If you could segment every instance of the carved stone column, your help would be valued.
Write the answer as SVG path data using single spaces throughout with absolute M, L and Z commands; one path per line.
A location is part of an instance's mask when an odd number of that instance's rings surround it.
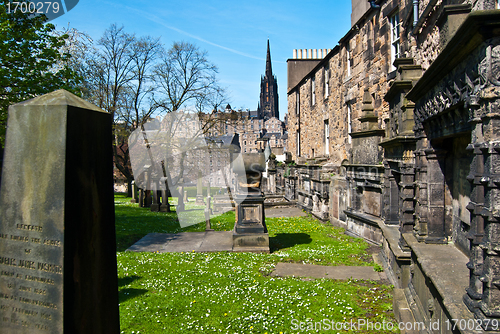
M 477 124 L 472 137 L 474 142 L 468 147 L 475 153 L 468 178 L 472 186 L 470 202 L 468 208 L 471 213 L 471 229 L 468 236 L 471 242 L 471 254 L 470 261 L 467 265 L 470 271 L 469 286 L 463 300 L 467 306 L 475 315 L 477 319 L 482 319 L 483 328 L 487 330 L 494 330 L 494 322 L 500 323 L 500 171 L 500 135 L 498 131 L 500 124 L 499 102 L 491 100 L 484 103 L 483 110 L 481 117 L 482 124 Z M 491 326 L 484 326 L 487 322 Z
M 467 237 L 470 241 L 470 261 L 466 264 L 470 272 L 469 277 L 469 286 L 466 290 L 467 292 L 464 296 L 464 302 L 470 310 L 474 312 L 479 307 L 479 302 L 482 298 L 483 286 L 481 279 L 483 275 L 483 250 L 480 246 L 484 235 L 484 218 L 481 214 L 484 207 L 484 187 L 481 181 L 484 171 L 484 158 L 478 145 L 470 144 L 467 149 L 473 151 L 474 157 L 471 166 L 470 172 L 467 178 L 471 183 L 471 190 L 470 202 L 467 207 L 471 214 L 471 227 Z
M 400 236 L 399 245 L 404 250 L 410 250 L 402 235 L 404 233 L 412 233 L 414 224 L 415 203 L 414 199 L 415 193 L 414 189 L 415 171 L 413 164 L 400 164 L 400 172 L 401 170 L 399 189 L 400 200 L 399 211 Z
M 421 242 L 426 238 L 428 229 L 427 221 L 428 217 L 428 199 L 427 192 L 428 194 L 427 183 L 427 159 L 425 153 L 425 149 L 427 146 L 427 140 L 422 134 L 417 142 L 417 148 L 415 152 L 416 167 L 415 170 L 415 218 L 414 234 L 417 240 Z

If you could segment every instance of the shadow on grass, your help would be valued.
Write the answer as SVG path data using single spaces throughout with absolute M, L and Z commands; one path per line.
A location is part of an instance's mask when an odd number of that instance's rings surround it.
M 274 236 L 269 238 L 270 246 L 270 251 L 273 252 L 283 249 L 292 247 L 299 244 L 308 244 L 312 242 L 310 235 L 305 233 L 279 233 Z
M 133 276 L 127 276 L 120 278 L 118 278 L 118 286 L 121 287 L 128 285 L 137 280 L 141 278 L 140 276 L 135 276 L 135 275 Z
M 129 299 L 133 299 L 134 298 L 144 294 L 148 292 L 148 290 L 144 289 L 126 288 L 125 289 L 121 289 L 119 292 L 119 303 L 121 303 Z
M 125 288 L 119 290 L 119 301 L 120 303 L 132 298 L 145 294 L 145 293 L 149 291 L 145 289 Z M 118 285 L 119 287 L 123 287 L 128 285 L 141 278 L 140 276 L 134 276 L 129 276 L 118 278 Z

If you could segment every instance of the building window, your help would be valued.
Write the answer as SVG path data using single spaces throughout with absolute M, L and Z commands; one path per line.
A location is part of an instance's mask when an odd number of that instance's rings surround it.
M 315 77 L 312 77 L 311 84 L 311 97 L 312 101 L 311 101 L 313 106 L 315 105 L 316 101 L 316 97 L 315 92 L 316 88 L 315 81 Z
M 396 69 L 393 63 L 396 58 L 400 58 L 401 57 L 400 42 L 400 29 L 399 12 L 394 13 L 390 18 L 391 36 L 391 69 L 392 71 Z
M 324 96 L 326 99 L 329 95 L 329 73 L 329 68 L 327 65 L 324 70 L 324 78 L 325 82 L 324 89 Z
M 352 108 L 350 104 L 347 104 L 347 133 L 348 141 L 349 145 L 351 142 L 351 135 L 350 135 L 352 131 Z
M 325 143 L 324 141 L 325 151 L 325 155 L 329 155 L 329 120 L 324 120 L 324 135 Z

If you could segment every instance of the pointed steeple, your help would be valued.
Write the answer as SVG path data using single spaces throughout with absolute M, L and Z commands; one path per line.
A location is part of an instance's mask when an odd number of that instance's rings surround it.
M 270 47 L 269 40 L 268 38 L 267 45 L 267 49 L 266 66 L 266 75 L 267 77 L 271 77 L 272 75 L 271 56 L 270 53 Z
M 269 39 L 268 38 L 267 45 L 266 70 L 265 75 L 261 76 L 261 85 L 260 102 L 258 106 L 258 115 L 266 120 L 273 117 L 279 118 L 278 103 L 278 93 L 277 80 L 275 76 L 273 75 L 272 70 Z

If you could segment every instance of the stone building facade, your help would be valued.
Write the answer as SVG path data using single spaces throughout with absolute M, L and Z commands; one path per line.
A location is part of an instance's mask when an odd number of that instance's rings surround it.
M 370 1 L 353 0 L 352 26 L 336 47 L 318 59 L 301 59 L 296 51 L 289 61 L 288 112 L 288 149 L 297 163 L 279 183 L 284 184 L 287 198 L 296 198 L 301 206 L 313 212 L 314 202 L 327 205 L 328 219 L 350 233 L 381 245 L 389 274 L 395 286 L 395 313 L 401 320 L 412 319 L 426 324 L 425 332 L 448 333 L 499 332 L 500 324 L 500 255 L 500 202 L 500 11 L 496 0 L 430 0 L 410 1 L 406 0 Z M 450 328 L 454 318 L 477 325 Z M 428 324 L 441 321 L 440 331 L 434 331 Z M 317 190 L 309 185 L 318 183 Z
M 267 119 L 254 116 L 252 111 L 238 111 L 232 110 L 230 105 L 227 105 L 225 110 L 217 110 L 210 114 L 206 114 L 200 115 L 201 122 L 207 129 L 206 133 L 210 136 L 221 136 L 238 134 L 239 136 L 241 151 L 245 153 L 257 152 L 262 145 L 260 141 L 264 140 L 269 142 L 271 149 L 274 154 L 283 154 L 284 148 L 286 144 L 286 134 L 284 122 L 274 117 Z M 191 126 L 187 123 L 187 127 Z
M 206 129 L 207 134 L 214 137 L 238 134 L 240 142 L 241 152 L 246 153 L 256 152 L 263 146 L 262 141 L 268 141 L 271 149 L 274 154 L 283 154 L 286 143 L 286 134 L 284 122 L 279 119 L 277 78 L 272 71 L 270 48 L 268 39 L 267 45 L 266 66 L 265 74 L 261 78 L 261 84 L 260 99 L 258 105 L 257 110 L 233 110 L 229 103 L 224 110 L 215 110 L 210 114 L 201 114 L 199 118 L 201 122 Z

